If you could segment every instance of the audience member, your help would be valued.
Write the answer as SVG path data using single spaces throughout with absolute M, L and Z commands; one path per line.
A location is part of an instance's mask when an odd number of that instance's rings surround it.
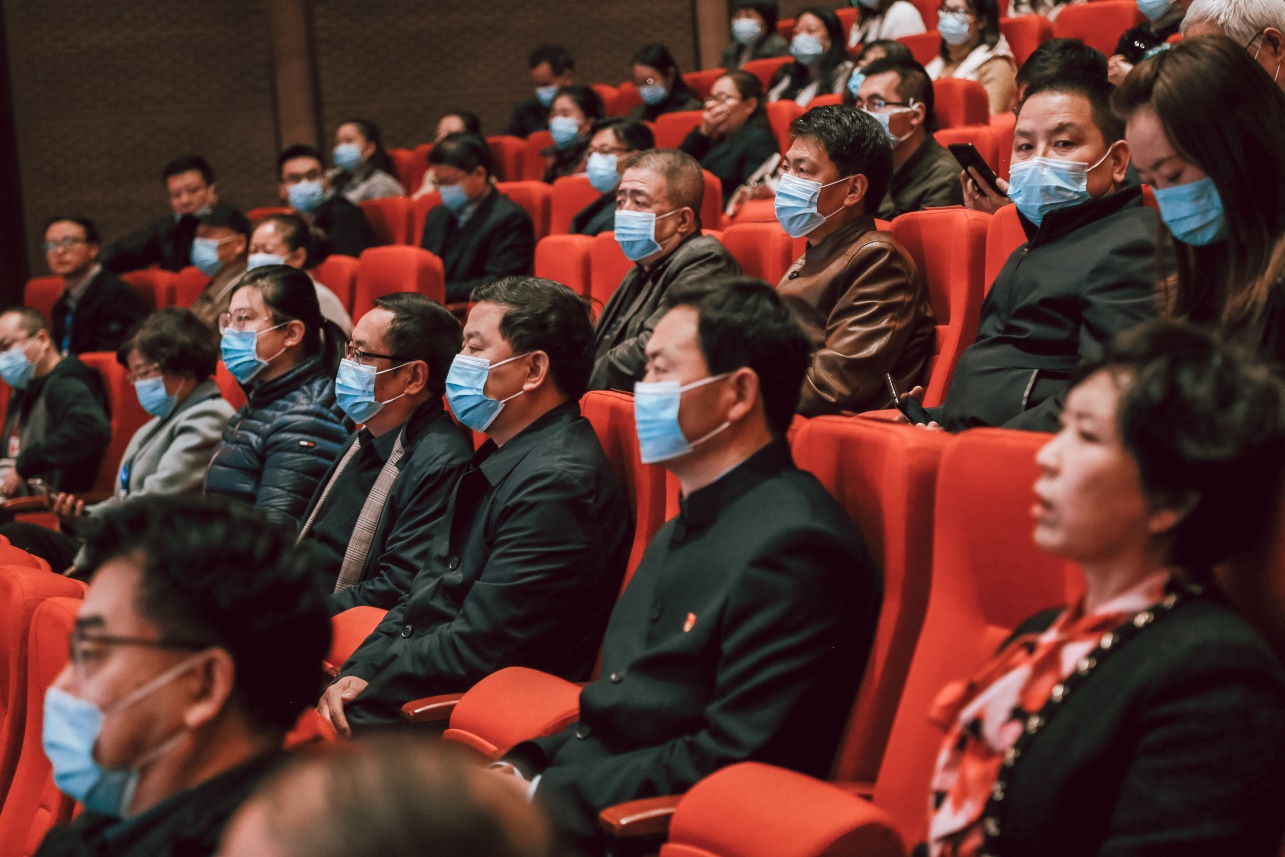
M 616 189 L 619 185 L 622 172 L 631 155 L 656 147 L 651 127 L 645 123 L 621 117 L 610 117 L 595 122 L 591 133 L 586 164 L 586 175 L 589 182 L 601 195 L 574 216 L 569 230 L 571 234 L 595 235 L 613 230 L 616 204 Z
M 1078 372 L 1059 433 L 1039 451 L 1033 515 L 1035 544 L 1083 572 L 1084 595 L 1065 609 L 1046 610 L 1023 622 L 992 659 L 970 678 L 945 687 L 933 708 L 933 720 L 946 733 L 935 765 L 928 823 L 929 854 L 1077 855 L 1127 853 L 1277 855 L 1285 822 L 1277 809 L 1285 775 L 1277 760 L 1285 750 L 1285 674 L 1266 643 L 1226 602 L 1213 578 L 1214 567 L 1262 533 L 1279 488 L 1283 405 L 1280 386 L 1218 349 L 1209 338 L 1189 328 L 1152 322 L 1128 333 Z
M 748 61 L 786 56 L 789 51 L 789 46 L 785 39 L 777 33 L 777 24 L 779 17 L 779 3 L 775 0 L 735 0 L 730 25 L 732 39 L 724 49 L 720 65 L 727 70 L 741 69 Z
M 888 220 L 904 213 L 930 208 L 961 205 L 963 200 L 958 163 L 948 150 L 936 141 L 933 134 L 937 129 L 933 85 L 923 67 L 913 61 L 878 60 L 865 67 L 863 81 L 853 103 L 878 121 L 892 145 L 893 171 L 887 194 L 877 209 L 878 217 Z
M 505 757 L 572 836 L 587 843 L 599 838 L 598 811 L 624 800 L 683 792 L 702 778 L 730 764 L 751 759 L 826 777 L 870 648 L 881 597 L 880 575 L 855 524 L 813 476 L 794 467 L 786 440 L 808 359 L 807 342 L 778 295 L 758 280 L 719 277 L 680 289 L 647 346 L 648 374 L 636 389 L 635 412 L 643 461 L 663 465 L 682 486 L 681 511 L 654 538 L 612 614 L 603 646 L 601 676 L 580 694 L 579 722 L 550 737 L 520 744 Z
M 659 43 L 652 43 L 640 48 L 631 59 L 632 79 L 644 104 L 635 107 L 628 115 L 635 120 L 653 122 L 664 113 L 702 109 L 699 97 L 683 79 L 678 65 L 666 45 Z
M 12 543 L 47 560 L 55 571 L 70 568 L 82 543 L 80 534 L 86 519 L 118 506 L 125 498 L 148 494 L 171 495 L 200 493 L 207 469 L 233 411 L 213 379 L 219 354 L 208 329 L 190 310 L 169 307 L 151 315 L 132 331 L 117 353 L 117 361 L 127 369 L 141 408 L 152 417 L 131 436 L 122 457 L 112 497 L 90 505 L 70 492 L 56 495 L 53 510 L 59 519 L 59 530 L 21 522 L 0 527 L 0 532 Z
M 257 223 L 251 236 L 247 263 L 248 271 L 264 266 L 284 264 L 299 269 L 308 269 L 314 257 L 312 231 L 306 221 L 296 214 L 279 213 L 265 217 Z M 313 282 L 323 317 L 332 322 L 347 336 L 352 333 L 352 321 L 343 303 L 333 291 L 313 278 Z
M 74 354 L 61 355 L 54 343 L 48 325 L 38 311 L 24 306 L 0 313 L 0 377 L 11 389 L 5 412 L 2 435 L 5 445 L 0 462 L 0 498 L 9 498 L 47 489 L 62 491 L 85 491 L 92 486 L 103 454 L 112 436 L 100 374 L 80 362 Z
M 546 166 L 541 180 L 551 183 L 558 177 L 584 172 L 588 146 L 593 123 L 605 116 L 605 109 L 601 98 L 595 90 L 588 86 L 574 84 L 559 91 L 550 110 L 548 128 L 553 139 L 553 146 L 542 151 Z
M 381 296 L 356 325 L 335 379 L 337 403 L 353 423 L 364 426 L 349 441 L 320 485 L 304 516 L 299 538 L 309 537 L 331 554 L 340 577 L 325 582 L 333 588 L 332 613 L 363 604 L 390 610 L 409 590 L 411 581 L 426 559 L 427 549 L 457 479 L 473 451 L 471 442 L 462 434 L 443 405 L 446 375 L 461 346 L 460 324 L 445 308 L 421 294 L 402 292 Z
M 234 416 L 207 471 L 206 493 L 224 495 L 255 507 L 262 516 L 295 531 L 311 496 L 351 431 L 335 400 L 334 377 L 342 335 L 322 318 L 312 282 L 304 272 L 284 265 L 272 265 L 249 272 L 233 290 L 228 311 L 220 319 L 222 361 L 246 392 L 247 402 Z
M 717 238 L 701 235 L 700 208 L 704 193 L 704 179 L 700 165 L 690 156 L 679 151 L 662 149 L 638 153 L 627 162 L 617 194 L 614 235 L 625 256 L 635 264 L 622 280 L 597 319 L 594 341 L 594 365 L 588 388 L 630 391 L 645 371 L 645 347 L 655 325 L 667 310 L 666 293 L 679 283 L 703 280 L 713 275 L 741 273 L 737 261 Z
M 442 204 L 429 211 L 421 235 L 421 246 L 440 257 L 445 268 L 446 294 L 448 302 L 468 301 L 475 287 L 509 275 L 529 274 L 533 268 L 535 242 L 534 225 L 527 211 L 494 188 L 492 154 L 485 140 L 471 133 L 450 134 L 434 147 L 429 156 L 429 163 L 442 197 Z
M 803 380 L 799 410 L 804 416 L 881 408 L 889 402 L 884 373 L 891 373 L 901 389 L 909 389 L 922 378 L 934 350 L 935 326 L 926 288 L 907 252 L 889 234 L 876 231 L 873 202 L 884 198 L 892 169 L 892 157 L 882 126 L 862 111 L 836 105 L 813 108 L 791 124 L 792 144 L 785 157 L 775 204 L 781 226 L 794 238 L 807 236 L 807 249 L 776 287 L 808 336 L 812 358 Z
M 321 153 L 313 147 L 295 144 L 286 148 L 278 157 L 279 195 L 318 232 L 319 244 L 316 262 L 320 262 L 331 253 L 356 257 L 364 250 L 378 243 L 373 231 L 360 208 L 342 195 L 332 190 L 325 172 Z
M 1285 203 L 1279 191 L 1285 184 L 1285 94 L 1270 83 L 1237 44 L 1220 36 L 1185 41 L 1140 64 L 1116 93 L 1113 104 L 1127 123 L 1126 135 L 1144 181 L 1153 186 L 1161 217 L 1176 241 L 1176 277 L 1163 294 L 1163 313 L 1210 328 L 1248 353 L 1285 371 Z M 1220 117 L 1218 122 L 1199 121 L 1198 117 L 1207 110 Z
M 228 209 L 214 211 L 201 216 L 193 246 L 193 264 L 210 280 L 192 301 L 190 309 L 213 330 L 221 314 L 226 312 L 230 295 L 247 270 L 251 228 L 248 219 L 239 211 Z
M 877 61 L 888 60 L 898 62 L 916 62 L 913 53 L 903 43 L 891 40 L 875 40 L 857 49 L 852 56 L 854 66 L 842 94 L 842 103 L 846 106 L 855 106 L 855 101 L 865 77 L 864 69 Z
M 92 351 L 112 351 L 117 348 L 128 330 L 148 313 L 147 307 L 131 287 L 98 263 L 100 248 L 99 234 L 95 222 L 81 217 L 58 216 L 51 219 L 44 230 L 45 257 L 51 273 L 63 279 L 63 288 L 52 308 L 52 338 L 64 354 L 79 354 Z
M 118 273 L 154 266 L 176 272 L 191 264 L 191 248 L 197 225 L 196 218 L 211 211 L 230 208 L 219 200 L 213 168 L 200 155 L 184 155 L 166 164 L 162 176 L 172 213 L 146 229 L 119 240 L 102 251 L 99 261 L 107 270 Z
M 1032 82 L 1020 107 L 1015 132 L 1010 192 L 1028 240 L 1012 253 L 987 293 L 975 342 L 963 352 L 943 406 L 929 410 L 934 419 L 951 432 L 981 425 L 1040 431 L 1056 431 L 1072 373 L 1114 334 L 1156 314 L 1158 217 L 1142 203 L 1141 187 L 1123 184 L 1130 150 L 1123 138 L 1123 123 L 1110 112 L 1111 87 L 1105 80 L 1067 77 Z
M 396 175 L 397 169 L 384 147 L 379 127 L 372 120 L 353 118 L 340 123 L 335 133 L 335 143 L 332 155 L 335 168 L 328 176 L 333 192 L 341 194 L 356 206 L 367 200 L 406 195 L 405 189 Z
M 758 77 L 745 71 L 732 71 L 718 77 L 706 99 L 701 123 L 686 136 L 679 148 L 699 161 L 701 166 L 721 180 L 724 206 L 735 191 L 770 158 L 779 152 L 779 144 L 767 122 L 762 84 Z
M 1063 7 L 1082 0 L 1009 0 L 1006 12 L 1006 17 L 1015 17 L 1025 15 L 1039 15 L 1051 21 L 1055 20 Z
M 433 140 L 434 145 L 440 142 L 449 134 L 460 132 L 467 132 L 484 138 L 480 120 L 474 113 L 466 111 L 451 111 L 442 115 L 437 124 Z M 413 194 L 413 198 L 417 199 L 430 193 L 435 193 L 438 189 L 435 176 L 431 169 L 427 169 L 424 173 L 420 188 Z
M 944 0 L 938 14 L 938 29 L 942 38 L 939 55 L 931 60 L 925 67 L 931 79 L 954 78 L 978 81 L 987 92 L 991 114 L 996 114 L 1011 110 L 1015 102 L 1015 83 L 1016 63 L 1009 45 L 1000 31 L 997 0 Z
M 928 32 L 918 8 L 908 0 L 852 0 L 857 10 L 857 16 L 850 30 L 847 43 L 849 50 L 877 40 L 892 40 Z
M 569 52 L 561 45 L 543 44 L 532 51 L 528 58 L 531 82 L 534 87 L 534 96 L 520 102 L 513 108 L 506 134 L 525 138 L 537 131 L 546 130 L 548 126 L 549 111 L 558 92 L 565 87 L 575 83 L 575 63 Z
M 802 10 L 796 18 L 790 53 L 794 60 L 776 71 L 768 85 L 767 101 L 792 100 L 805 108 L 817 95 L 842 93 L 853 67 L 847 56 L 842 27 L 833 10 L 818 6 L 811 6 Z
M 436 857 L 554 857 L 563 853 L 554 846 L 549 823 L 511 783 L 495 778 L 457 748 L 417 736 L 385 736 L 300 757 L 262 785 L 229 823 L 219 857 L 388 857 L 392 855 L 432 855 Z
M 457 483 L 409 591 L 349 659 L 318 704 L 318 711 L 346 735 L 353 729 L 401 722 L 399 706 L 417 697 L 463 691 L 492 672 L 508 666 L 527 666 L 579 681 L 589 677 L 633 540 L 630 506 L 589 422 L 579 415 L 579 402 L 591 367 L 592 329 L 587 307 L 571 289 L 545 279 L 511 277 L 478 288 L 464 331 L 464 346 L 448 373 L 445 386 L 452 413 L 467 427 L 488 436 Z
M 55 784 L 84 808 L 71 823 L 51 829 L 35 853 L 40 857 L 79 857 L 87 855 L 207 857 L 215 852 L 225 824 L 262 778 L 280 763 L 282 743 L 316 687 L 331 633 L 312 557 L 291 547 L 287 536 L 250 511 L 206 497 L 143 497 L 105 514 L 87 546 L 89 567 L 96 569 L 70 637 L 70 660 L 45 695 L 43 747 L 52 764 Z
M 1185 11 L 1184 4 L 1173 0 L 1137 0 L 1138 9 L 1148 20 L 1127 30 L 1120 36 L 1113 54 L 1109 60 L 1109 81 L 1114 86 L 1119 86 L 1135 65 L 1150 52 L 1159 49 L 1171 37 L 1177 34 Z
M 1285 60 L 1285 4 L 1279 0 L 1193 0 L 1189 5 L 1180 27 L 1183 39 L 1212 35 L 1224 35 L 1244 47 L 1281 88 L 1285 88 L 1285 77 L 1280 73 Z

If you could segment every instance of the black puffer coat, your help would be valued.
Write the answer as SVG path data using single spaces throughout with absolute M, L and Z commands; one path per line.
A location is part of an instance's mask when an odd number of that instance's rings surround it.
M 206 492 L 231 497 L 263 511 L 268 518 L 294 531 L 318 484 L 328 470 L 353 428 L 336 404 L 333 377 L 318 358 L 310 358 L 278 378 L 247 387 L 247 403 L 231 418 L 207 473 Z

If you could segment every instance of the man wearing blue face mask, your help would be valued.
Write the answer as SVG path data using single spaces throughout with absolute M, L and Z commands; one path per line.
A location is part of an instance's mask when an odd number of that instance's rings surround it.
M 601 676 L 580 693 L 579 722 L 552 736 L 518 745 L 505 759 L 586 853 L 602 853 L 597 813 L 607 806 L 642 797 L 680 794 L 712 772 L 740 761 L 761 761 L 825 777 L 866 661 L 881 600 L 881 576 L 855 524 L 815 478 L 794 466 L 786 439 L 808 362 L 808 342 L 777 294 L 763 282 L 743 277 L 716 277 L 678 290 L 647 346 L 647 375 L 636 387 L 635 416 L 642 461 L 662 464 L 682 486 L 681 512 L 656 534 L 610 618 L 603 647 Z
M 613 230 L 616 205 L 616 193 L 625 165 L 632 154 L 654 148 L 655 144 L 653 132 L 645 123 L 621 117 L 609 117 L 595 122 L 591 133 L 588 158 L 586 164 L 586 178 L 600 196 L 576 214 L 569 229 L 570 234 L 595 235 Z
M 95 571 L 71 633 L 69 661 L 45 695 L 42 746 L 52 765 L 55 785 L 84 808 L 74 821 L 50 830 L 35 853 L 42 857 L 214 855 L 225 824 L 256 784 L 282 760 L 282 744 L 316 686 L 317 666 L 327 651 L 331 634 L 313 552 L 291 547 L 290 537 L 251 510 L 208 497 L 140 497 L 103 514 L 101 525 L 86 543 L 86 562 Z
M 681 151 L 660 149 L 638 153 L 628 161 L 616 194 L 615 237 L 626 257 L 635 263 L 607 302 L 597 321 L 595 337 L 595 363 L 589 389 L 630 391 L 645 368 L 645 346 L 655 325 L 668 309 L 664 299 L 669 289 L 679 284 L 718 275 L 740 273 L 740 267 L 728 250 L 714 237 L 701 235 L 699 213 L 704 193 L 704 175 L 698 161 Z
M 248 247 L 251 231 L 250 223 L 244 215 L 234 210 L 209 212 L 201 218 L 192 246 L 192 263 L 209 280 L 189 306 L 192 312 L 212 329 L 216 329 L 218 317 L 227 310 L 231 292 L 247 270 Z
M 360 605 L 391 609 L 406 592 L 421 565 L 452 488 L 474 449 L 442 405 L 447 372 L 461 344 L 460 323 L 443 307 L 422 295 L 403 291 L 375 299 L 375 307 L 358 321 L 336 377 L 336 403 L 354 423 L 363 426 L 346 444 L 303 515 L 299 538 L 313 541 L 330 554 L 340 575 L 333 585 L 332 613 Z
M 575 82 L 575 61 L 563 46 L 552 44 L 544 44 L 533 50 L 528 58 L 529 77 L 534 90 L 534 95 L 518 103 L 513 109 L 506 134 L 525 138 L 535 132 L 547 129 L 550 109 L 559 90 Z
M 420 697 L 465 690 L 490 673 L 510 665 L 541 669 L 574 681 L 588 678 L 628 558 L 633 534 L 629 502 L 601 448 L 593 427 L 580 415 L 579 404 L 591 365 L 592 330 L 587 305 L 569 288 L 545 279 L 512 276 L 479 288 L 464 330 L 463 345 L 446 378 L 446 396 L 454 416 L 464 425 L 487 436 L 451 492 L 443 518 L 429 535 L 424 561 L 405 595 L 342 667 L 338 678 L 322 696 L 317 710 L 342 732 L 401 722 L 400 707 Z
M 534 224 L 525 209 L 498 191 L 494 185 L 494 164 L 489 146 L 481 136 L 467 132 L 455 132 L 436 142 L 429 156 L 429 168 L 435 175 L 442 204 L 428 211 L 419 245 L 441 258 L 444 267 L 447 302 L 467 302 L 476 287 L 503 277 L 529 273 L 533 270 L 535 242 Z
M 1020 108 L 1015 132 L 1009 193 L 1029 240 L 1014 251 L 995 280 L 984 302 L 977 338 L 960 358 L 944 405 L 929 410 L 934 420 L 952 432 L 976 426 L 995 426 L 1040 431 L 1057 431 L 1068 379 L 1082 361 L 1116 333 L 1156 314 L 1158 276 L 1155 241 L 1161 227 L 1155 211 L 1143 205 L 1140 186 L 1123 184 L 1130 157 L 1121 122 L 1110 109 L 1111 88 L 1104 78 L 1046 78 L 1030 85 Z
M 321 153 L 312 146 L 292 145 L 281 152 L 277 160 L 280 183 L 278 189 L 280 199 L 292 208 L 321 234 L 315 262 L 319 264 L 329 253 L 357 257 L 367 248 L 378 244 L 378 240 L 360 208 L 341 194 L 332 193 Z

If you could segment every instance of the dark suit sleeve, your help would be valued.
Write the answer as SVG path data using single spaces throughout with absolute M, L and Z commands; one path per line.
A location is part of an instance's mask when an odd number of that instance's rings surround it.
M 448 283 L 448 299 L 454 301 L 467 300 L 476 287 L 510 275 L 530 274 L 533 269 L 535 244 L 534 225 L 525 211 L 513 211 L 494 224 L 488 224 L 489 235 L 482 252 L 482 275 L 454 281 Z
M 123 238 L 104 249 L 100 254 L 97 261 L 107 270 L 116 273 L 122 273 L 144 268 L 162 261 L 161 235 L 157 224 Z
M 49 430 L 46 435 L 23 450 L 16 462 L 17 471 L 25 477 L 67 467 L 82 462 L 100 459 L 111 439 L 110 423 L 97 395 L 91 390 L 83 379 L 76 377 L 62 377 L 51 383 L 45 393 L 45 401 L 49 417 Z
M 77 330 L 77 352 L 87 352 L 117 351 L 127 332 L 138 322 L 148 315 L 148 309 L 136 292 L 127 283 L 112 279 L 96 302 L 98 307 L 91 317 L 85 319 L 88 329 L 84 329 L 79 322 L 74 322 Z
M 325 229 L 328 239 L 328 247 L 330 255 L 344 255 L 356 258 L 366 249 L 377 244 L 373 231 L 360 208 L 351 204 L 334 204 L 331 208 Z
M 693 128 L 680 144 L 679 149 L 699 161 L 707 154 L 713 144 L 713 139 L 702 133 L 699 126 Z

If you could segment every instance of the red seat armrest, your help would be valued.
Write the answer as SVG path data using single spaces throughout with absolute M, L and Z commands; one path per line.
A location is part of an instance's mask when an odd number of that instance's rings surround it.
M 610 837 L 617 839 L 661 838 L 667 834 L 670 822 L 681 796 L 677 795 L 668 795 L 626 802 L 609 807 L 599 814 L 599 824 Z
M 410 723 L 420 724 L 427 723 L 443 723 L 449 721 L 452 712 L 463 694 L 458 693 L 433 696 L 407 702 L 401 708 L 402 719 Z

